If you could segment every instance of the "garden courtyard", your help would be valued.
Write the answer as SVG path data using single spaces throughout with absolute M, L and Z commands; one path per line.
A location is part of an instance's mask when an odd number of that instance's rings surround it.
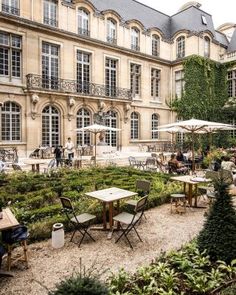
M 174 249 L 178 249 L 184 244 L 194 238 L 202 227 L 204 219 L 204 209 L 187 210 L 187 214 L 170 214 L 170 204 L 165 204 L 149 210 L 145 213 L 147 219 L 144 218 L 138 228 L 138 231 L 143 240 L 143 243 L 139 242 L 136 236 L 133 234 L 131 240 L 134 245 L 134 250 L 130 249 L 129 245 L 123 240 L 116 244 L 114 239 L 118 237 L 116 232 L 111 240 L 107 240 L 107 233 L 100 231 L 90 231 L 96 241 L 95 243 L 88 239 L 79 248 L 76 244 L 69 242 L 70 234 L 66 236 L 65 246 L 58 250 L 51 248 L 51 240 L 36 243 L 29 245 L 29 254 L 30 256 L 29 269 L 19 266 L 12 269 L 16 277 L 9 279 L 5 279 L 0 285 L 2 294 L 9 295 L 23 295 L 27 294 L 36 295 L 45 295 L 49 293 L 46 288 L 51 289 L 63 278 L 67 277 L 74 273 L 79 272 L 80 266 L 80 258 L 82 258 L 82 264 L 88 268 L 92 266 L 100 271 L 106 270 L 103 277 L 108 277 L 112 272 L 116 272 L 121 268 L 134 272 L 137 267 L 147 265 L 163 251 L 169 251 Z

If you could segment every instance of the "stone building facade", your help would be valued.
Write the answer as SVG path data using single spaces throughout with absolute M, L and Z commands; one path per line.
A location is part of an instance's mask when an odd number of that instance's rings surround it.
M 76 129 L 92 124 L 96 120 L 109 126 L 120 128 L 121 132 L 106 132 L 107 145 L 115 146 L 119 149 L 136 146 L 140 143 L 162 142 L 170 139 L 168 134 L 152 132 L 160 125 L 172 122 L 176 119 L 167 104 L 173 98 L 181 95 L 184 85 L 183 78 L 182 63 L 185 58 L 193 54 L 203 56 L 219 62 L 225 62 L 229 59 L 235 60 L 236 44 L 236 32 L 234 24 L 226 24 L 215 31 L 211 15 L 201 10 L 198 3 L 189 3 L 173 16 L 168 16 L 162 13 L 133 0 L 86 0 L 0 0 L 0 146 L 17 146 L 20 155 L 27 155 L 39 145 L 52 146 L 65 143 L 67 137 L 71 137 L 74 143 L 81 146 L 93 144 L 93 139 L 89 133 L 78 133 Z

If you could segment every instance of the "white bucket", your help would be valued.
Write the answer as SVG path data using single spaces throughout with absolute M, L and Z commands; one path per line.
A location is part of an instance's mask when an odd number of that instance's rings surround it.
M 64 245 L 64 227 L 62 223 L 57 223 L 53 225 L 52 234 L 52 247 L 57 249 L 63 247 Z

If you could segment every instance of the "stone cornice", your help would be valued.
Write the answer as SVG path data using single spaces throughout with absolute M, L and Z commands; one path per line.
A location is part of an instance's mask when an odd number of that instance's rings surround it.
M 8 23 L 19 24 L 28 28 L 46 33 L 46 34 L 57 35 L 66 39 L 76 39 L 76 41 L 81 41 L 89 45 L 93 45 L 107 48 L 128 55 L 134 56 L 138 58 L 144 58 L 152 62 L 157 62 L 166 65 L 170 65 L 171 63 L 170 61 L 149 55 L 126 48 L 120 46 L 114 45 L 95 39 L 85 36 L 78 35 L 78 34 L 63 30 L 55 27 L 51 27 L 44 24 L 40 23 L 16 16 L 11 15 L 0 12 L 0 19 Z

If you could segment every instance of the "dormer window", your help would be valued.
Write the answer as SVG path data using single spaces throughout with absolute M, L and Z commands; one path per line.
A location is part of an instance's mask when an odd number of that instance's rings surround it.
M 19 4 L 19 0 L 2 0 L 2 11 L 13 15 L 18 15 L 19 17 L 20 13 Z
M 118 43 L 117 42 L 116 35 L 116 22 L 112 19 L 108 19 L 107 22 L 107 42 L 114 44 Z
M 206 36 L 205 38 L 204 36 L 204 57 L 209 58 L 210 56 L 210 38 Z
M 78 34 L 81 35 L 90 36 L 89 25 L 89 13 L 85 10 L 81 8 L 79 9 L 78 10 Z
M 201 16 L 202 20 L 202 24 L 207 25 L 207 20 L 205 16 L 203 15 Z
M 44 24 L 45 24 L 56 27 L 58 26 L 57 15 L 57 1 L 53 0 L 44 0 Z
M 141 50 L 140 49 L 139 44 L 139 30 L 136 28 L 131 28 L 131 49 L 137 51 Z
M 152 38 L 152 55 L 155 56 L 159 56 L 160 50 L 160 39 L 158 35 L 153 35 Z
M 176 51 L 177 54 L 176 55 L 177 58 L 183 58 L 185 55 L 185 38 L 184 36 L 180 36 L 176 41 L 177 50 Z

